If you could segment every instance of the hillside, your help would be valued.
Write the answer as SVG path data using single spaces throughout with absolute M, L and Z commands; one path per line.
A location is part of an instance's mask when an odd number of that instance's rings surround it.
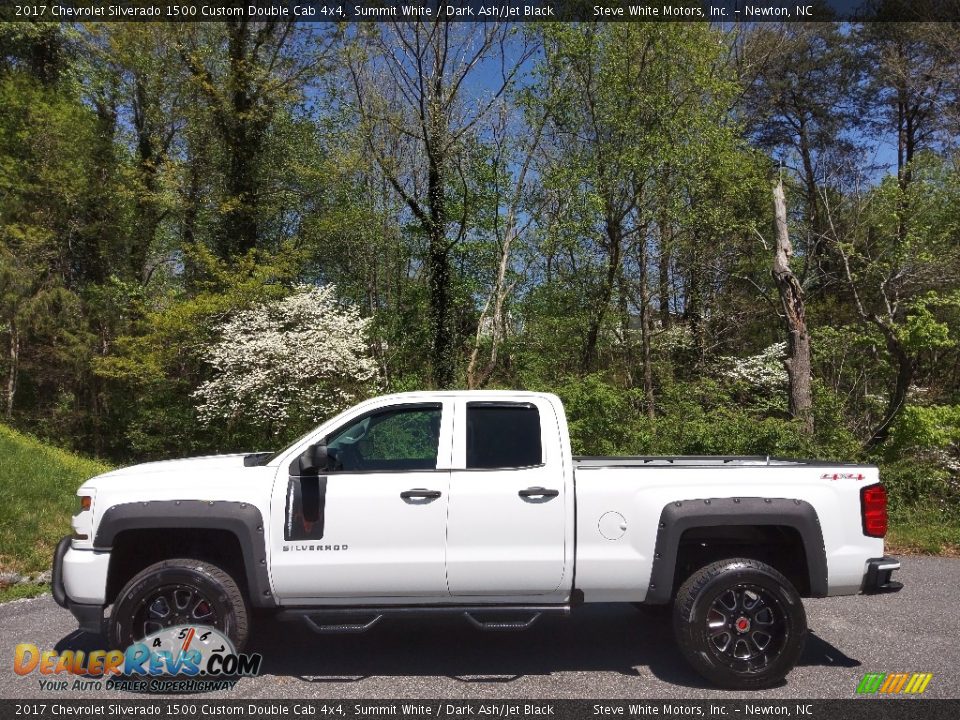
M 70 517 L 77 507 L 76 490 L 83 481 L 108 469 L 108 465 L 55 448 L 0 424 L 0 572 L 36 573 L 49 569 L 52 554 L 58 540 L 70 531 Z

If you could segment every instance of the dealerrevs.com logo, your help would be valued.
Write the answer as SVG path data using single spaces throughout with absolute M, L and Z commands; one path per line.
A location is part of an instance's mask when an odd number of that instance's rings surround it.
M 856 694 L 874 694 L 895 695 L 899 694 L 916 695 L 923 694 L 933 677 L 933 673 L 867 673 L 862 678 L 856 690 Z
M 200 692 L 233 688 L 239 677 L 259 675 L 262 659 L 260 654 L 237 653 L 230 640 L 214 627 L 184 625 L 165 628 L 134 643 L 124 650 L 84 650 L 42 651 L 34 644 L 25 643 L 15 646 L 14 669 L 17 675 L 26 676 L 35 673 L 40 675 L 39 686 L 42 691 L 75 691 L 113 689 L 141 692 Z

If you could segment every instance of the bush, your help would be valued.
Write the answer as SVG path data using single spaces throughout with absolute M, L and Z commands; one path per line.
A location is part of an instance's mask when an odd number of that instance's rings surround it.
M 692 382 L 674 382 L 658 393 L 655 419 L 648 418 L 642 389 L 620 389 L 600 373 L 580 378 L 568 378 L 554 389 L 565 403 L 574 453 L 597 455 L 635 454 L 692 455 L 706 454 L 727 455 L 763 455 L 848 460 L 857 459 L 859 446 L 855 438 L 843 429 L 839 416 L 843 406 L 831 394 L 821 391 L 817 401 L 818 427 L 825 428 L 811 438 L 804 434 L 800 424 L 789 419 L 763 413 L 759 408 L 739 405 L 730 394 L 741 390 L 708 379 Z

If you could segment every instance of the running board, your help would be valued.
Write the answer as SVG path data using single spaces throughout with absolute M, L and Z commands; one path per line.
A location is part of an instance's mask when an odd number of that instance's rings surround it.
M 288 621 L 303 620 L 313 632 L 328 634 L 352 634 L 368 632 L 385 617 L 425 617 L 457 614 L 461 615 L 475 628 L 485 631 L 519 631 L 531 628 L 544 614 L 568 616 L 570 609 L 569 605 L 523 606 L 471 606 L 398 606 L 345 608 L 339 607 L 301 608 L 282 609 L 277 616 L 279 620 Z
M 465 611 L 463 614 L 470 624 L 476 628 L 483 631 L 520 631 L 525 630 L 532 626 L 542 615 L 542 611 L 532 612 L 526 620 L 520 620 L 509 622 L 500 621 L 482 620 L 477 618 L 470 612 Z

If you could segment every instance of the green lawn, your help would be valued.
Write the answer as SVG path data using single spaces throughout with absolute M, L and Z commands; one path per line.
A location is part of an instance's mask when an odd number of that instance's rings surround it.
M 76 490 L 85 480 L 110 468 L 106 465 L 50 446 L 0 424 L 0 570 L 33 573 L 49 569 L 53 551 L 59 539 L 70 532 L 70 518 L 77 510 Z
M 899 554 L 927 554 L 960 557 L 960 524 L 955 520 L 945 519 L 933 509 L 925 510 L 918 508 L 892 516 L 890 530 L 886 539 L 887 551 Z

